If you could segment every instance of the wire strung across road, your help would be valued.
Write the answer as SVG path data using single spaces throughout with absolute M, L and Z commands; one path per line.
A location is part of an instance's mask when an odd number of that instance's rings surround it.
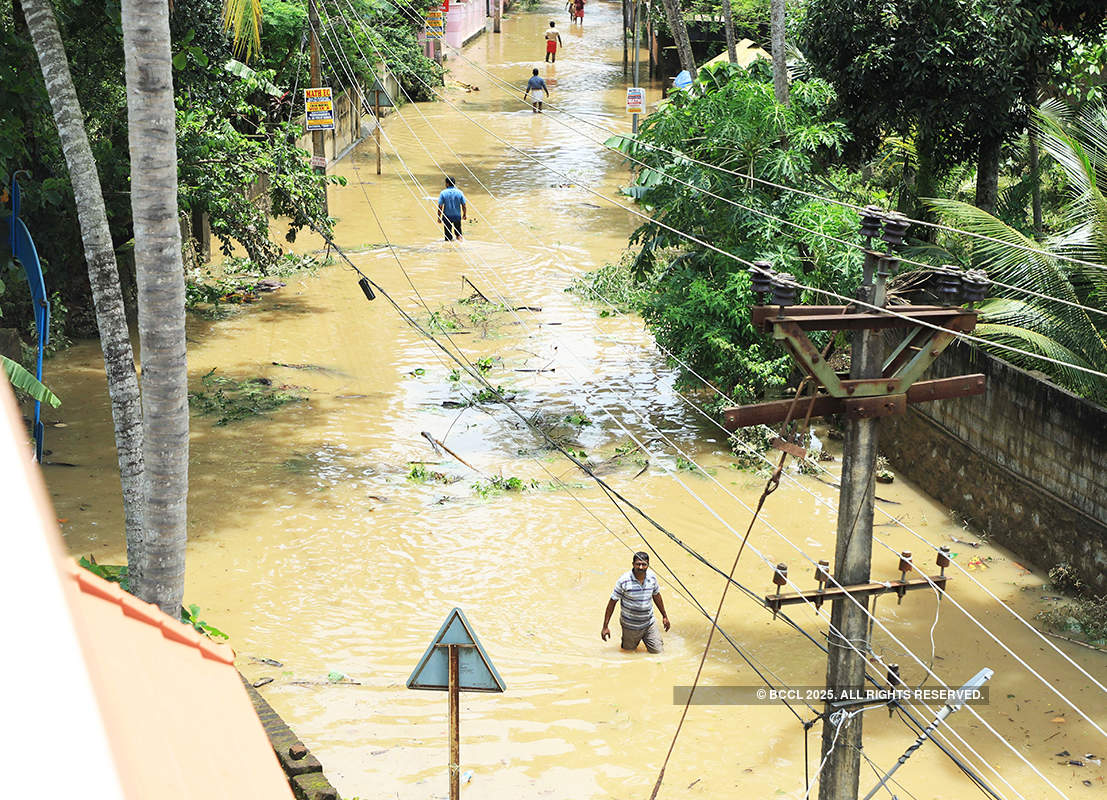
M 709 169 L 778 189 L 860 212 L 864 210 L 862 206 L 770 180 L 748 173 L 727 168 L 697 159 L 681 151 L 663 147 L 634 138 L 635 145 L 671 155 Z M 1036 248 L 1002 240 L 991 236 L 925 220 L 915 219 L 904 215 L 904 219 L 911 224 L 917 225 L 994 243 L 1036 255 L 1107 271 L 1107 265 L 1057 253 L 1046 253 Z M 575 114 L 565 107 L 547 101 L 543 105 L 609 134 L 629 139 L 624 131 L 614 130 Z M 462 49 L 446 44 L 456 54 L 476 69 L 504 87 L 508 94 L 514 98 L 518 91 L 507 82 L 485 69 L 465 55 Z M 390 0 L 389 2 L 419 26 L 424 22 L 411 8 Z M 624 155 L 623 151 L 612 148 Z M 725 145 L 729 140 L 721 140 Z
M 1089 715 L 1077 706 L 1070 701 L 1062 694 L 1050 683 L 1043 678 L 1036 672 L 1031 668 L 1020 658 L 1008 647 L 989 630 L 981 623 L 977 620 L 963 608 L 960 604 L 956 604 L 956 601 L 954 601 L 955 603 L 958 607 L 959 608 L 966 613 L 966 615 L 970 616 L 978 626 L 979 627 L 983 630 L 995 641 L 999 644 L 1010 654 L 1014 657 L 1026 668 L 1040 680 L 1045 685 L 1050 688 L 1050 690 L 1054 692 L 1056 694 L 1063 700 L 1071 706 L 1082 716 L 1090 722 L 1095 727 L 1102 733 L 1103 733 L 1103 730 L 1093 721 Z M 892 552 L 898 555 L 890 546 L 883 542 L 881 542 L 882 545 L 891 552 Z M 934 581 L 929 581 L 929 577 L 928 580 L 931 584 L 933 588 L 934 588 L 936 592 L 938 591 L 938 587 L 932 582 Z M 1060 653 L 1061 651 L 1055 646 L 1050 643 L 1054 650 L 1055 650 Z M 1103 688 L 1101 684 L 1093 678 L 1091 679 L 1098 684 L 1101 688 Z M 1032 629 L 1030 630 L 1034 630 L 1032 626 L 1031 626 L 1023 620 L 1026 625 Z M 682 453 L 680 454 L 686 458 L 687 458 L 687 455 Z M 1041 638 L 1044 640 L 1044 637 L 1041 637 L 1040 633 L 1038 634 L 1040 639 Z M 1069 659 L 1070 663 L 1075 663 L 1070 660 L 1072 659 Z M 721 487 L 725 489 L 723 490 L 730 492 L 724 488 L 726 487 Z M 502 235 L 501 234 L 500 238 L 503 239 Z M 707 474 L 705 470 L 703 474 Z M 1107 736 L 1107 732 L 1103 735 Z M 378 51 L 378 56 L 380 56 L 379 52 Z M 811 559 L 808 558 L 809 562 Z M 1012 611 L 1012 613 L 1015 613 L 1013 610 Z M 840 295 L 836 295 L 839 297 L 840 297 Z M 934 547 L 932 544 L 930 545 L 933 547 Z M 934 549 L 936 550 L 937 548 L 935 547 Z M 362 54 L 363 56 L 364 58 L 364 54 Z M 414 136 L 414 132 L 412 132 L 413 134 Z M 470 173 L 472 172 L 470 169 Z M 485 187 L 486 189 L 487 191 L 487 187 Z M 730 435 L 728 431 L 728 435 Z M 806 558 L 806 554 L 804 554 L 805 556 Z M 977 582 L 978 584 L 979 586 L 979 582 Z M 790 540 L 789 543 L 791 544 Z M 1064 655 L 1063 653 L 1060 654 Z M 493 228 L 495 227 L 493 226 L 492 226 Z M 682 397 L 684 396 L 682 395 L 681 395 Z M 713 422 L 715 421 L 713 420 L 712 420 Z M 714 423 L 717 424 L 717 423 L 718 422 Z M 717 480 L 716 483 L 718 483 Z M 997 600 L 999 599 L 997 598 L 996 598 Z M 1016 616 L 1018 616 L 1017 613 Z M 1082 670 L 1081 670 L 1082 672 L 1084 671 Z M 406 125 L 406 120 L 405 123 Z M 809 288 L 811 287 L 806 287 Z M 876 307 L 871 307 L 874 308 Z M 935 326 L 930 326 L 933 327 Z
M 717 616 L 713 619 L 691 591 L 661 557 L 641 532 L 626 515 L 625 511 L 619 506 L 617 501 L 612 497 L 610 488 L 601 482 L 600 484 L 605 493 L 612 501 L 620 512 L 627 520 L 639 535 L 650 550 L 656 554 L 661 562 L 670 573 L 687 595 L 689 602 L 696 606 L 707 619 L 713 623 L 712 632 L 717 627 L 721 635 L 729 642 L 739 655 L 763 682 L 771 688 L 778 688 L 778 685 L 788 685 L 774 674 L 778 684 L 775 684 L 763 675 L 763 671 L 772 672 L 761 662 L 753 663 L 758 660 L 746 653 L 740 645 L 724 630 L 719 626 Z M 802 724 L 804 720 L 800 716 L 786 699 L 780 698 L 784 704 Z M 630 549 L 628 545 L 618 536 L 596 516 L 593 514 L 591 515 L 598 521 L 627 548 Z M 407 277 L 407 272 L 403 268 L 402 264 L 399 260 L 392 245 L 390 243 L 387 245 L 397 259 L 397 262 L 404 273 Z M 373 213 L 384 236 L 387 242 L 388 240 L 387 233 L 381 225 L 374 209 Z M 419 295 L 420 302 L 429 313 L 430 309 Z M 408 281 L 411 285 L 418 295 L 418 290 L 408 275 Z M 744 591 L 751 596 L 756 596 L 747 587 L 742 587 Z M 591 513 L 590 509 L 573 496 L 579 504 Z M 809 709 L 814 713 L 819 713 L 807 703 Z M 413 180 L 418 181 L 410 171 L 409 174 Z M 591 470 L 585 469 L 586 472 L 595 477 Z M 356 81 L 351 72 L 346 74 Z M 367 193 L 366 199 L 370 206 L 373 211 L 373 205 L 369 203 Z M 733 576 L 729 576 L 731 577 L 730 583 L 738 583 L 733 580 Z M 363 186 L 364 193 L 364 182 L 359 179 L 359 183 Z M 542 465 L 541 465 L 547 473 L 553 475 Z M 356 173 L 358 171 L 355 163 L 354 169 Z M 364 274 L 357 271 L 365 278 Z M 508 304 L 504 303 L 505 307 L 508 307 Z M 417 195 L 415 200 L 419 201 Z M 347 62 L 347 68 L 350 68 Z M 563 454 L 566 452 L 562 449 Z M 379 290 L 384 294 L 383 290 Z M 701 560 L 707 561 L 701 558 Z
M 577 179 L 553 168 L 543 161 L 492 132 L 443 96 L 441 100 L 491 136 L 519 154 L 558 176 L 574 182 L 590 193 L 615 206 L 658 227 L 662 228 L 706 249 L 747 266 L 754 266 L 753 262 L 709 243 L 695 236 L 616 201 Z M 1107 373 L 993 341 L 961 332 L 954 332 L 955 337 L 1054 364 L 1099 377 L 1107 378 Z M 880 313 L 901 316 L 887 309 L 874 306 L 866 306 Z M 949 330 L 926 322 L 916 321 L 921 326 L 943 331 Z M 419 76 L 414 75 L 430 92 L 435 90 Z M 813 290 L 840 298 L 842 296 L 823 290 Z M 801 284 L 795 283 L 798 288 L 812 289 Z
M 588 135 L 566 123 L 555 115 L 552 120 L 588 140 L 615 153 L 644 168 L 663 174 L 669 179 L 694 191 L 740 209 L 852 249 L 867 250 L 862 244 L 845 240 L 723 196 L 678 177 L 641 160 L 634 155 Z M 991 283 L 1007 290 L 1075 308 L 1094 314 L 1107 316 L 1107 311 L 1068 299 L 1009 284 L 989 276 Z M 961 271 L 945 265 L 936 265 L 899 256 L 898 261 L 941 274 L 960 275 Z M 503 84 L 511 99 L 527 106 L 527 101 L 517 97 L 517 93 L 511 86 L 458 51 L 462 58 L 499 84 Z M 866 210 L 855 205 L 766 181 L 759 181 L 769 185 L 790 190 L 861 212 Z M 694 163 L 711 166 L 685 154 L 655 147 L 649 143 L 633 138 L 634 145 L 660 149 Z M 550 108 L 561 111 L 566 115 L 609 133 L 617 133 L 549 103 Z M 716 169 L 741 178 L 753 178 L 748 174 L 720 168 Z M 921 224 L 921 222 L 904 216 L 905 221 Z M 1040 251 L 1035 251 L 1040 257 L 1052 257 Z

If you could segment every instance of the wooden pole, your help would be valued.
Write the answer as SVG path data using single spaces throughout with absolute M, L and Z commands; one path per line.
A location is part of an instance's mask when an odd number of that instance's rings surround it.
M 374 134 L 376 145 L 376 174 L 381 175 L 381 154 L 380 131 L 381 122 L 380 103 L 380 91 L 374 92 L 375 123 Z
M 450 781 L 449 796 L 450 800 L 460 800 L 459 753 L 459 647 L 455 645 L 448 645 L 449 701 L 449 744 L 450 750 L 449 777 Z

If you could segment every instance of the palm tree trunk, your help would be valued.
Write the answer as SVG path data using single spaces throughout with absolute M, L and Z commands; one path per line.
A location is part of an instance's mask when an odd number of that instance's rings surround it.
M 688 71 L 693 79 L 696 75 L 696 67 L 686 27 L 683 18 L 678 0 L 663 0 L 668 24 L 676 45 L 682 69 Z
M 122 0 L 122 23 L 125 58 L 135 260 L 138 289 L 147 509 L 147 557 L 137 594 L 173 616 L 179 616 L 183 594 L 187 511 L 188 419 L 183 266 L 177 200 L 177 156 L 168 8 L 166 0 Z
M 786 34 L 785 15 L 785 0 L 771 0 L 771 44 L 774 84 L 774 95 L 777 103 L 781 105 L 789 105 L 789 91 L 785 47 Z
M 724 20 L 724 25 L 728 56 L 729 63 L 733 64 L 737 64 L 736 41 L 731 4 L 730 0 L 722 0 L 722 8 Z
M 144 534 L 143 435 L 139 388 L 121 291 L 118 270 L 96 165 L 88 140 L 82 113 L 72 80 L 65 51 L 50 0 L 21 0 L 27 25 L 40 65 L 73 188 L 108 383 L 122 489 L 129 571 L 133 579 L 142 575 Z

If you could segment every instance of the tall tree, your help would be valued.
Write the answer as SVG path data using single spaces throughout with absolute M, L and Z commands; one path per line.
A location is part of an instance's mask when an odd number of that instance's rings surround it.
M 696 67 L 686 26 L 683 17 L 679 0 L 663 0 L 667 22 L 674 39 L 682 69 L 688 71 L 694 80 L 696 76 Z
M 1107 4 L 1093 0 L 809 0 L 798 37 L 818 74 L 832 82 L 838 93 L 841 113 L 847 118 L 862 150 L 870 153 L 881 137 L 892 134 L 913 138 L 917 154 L 917 197 L 930 196 L 935 171 L 970 159 L 978 162 L 977 205 L 994 208 L 1001 146 L 1024 130 L 1036 74 L 1055 60 L 1065 36 L 1092 36 L 1101 30 Z
M 722 0 L 722 9 L 724 20 L 724 25 L 729 64 L 737 64 L 736 41 L 733 19 L 733 14 L 730 0 Z
M 85 254 L 107 377 L 123 496 L 128 561 L 132 578 L 141 577 L 144 536 L 143 435 L 139 388 L 122 296 L 118 269 L 96 164 L 89 144 L 81 108 L 74 87 L 65 51 L 50 0 L 22 0 L 25 18 L 38 59 L 70 176 Z
M 786 43 L 785 0 L 771 0 L 770 9 L 771 41 L 771 51 L 773 67 L 774 84 L 774 93 L 777 103 L 787 106 L 789 98 L 788 76 L 786 58 Z
M 173 615 L 179 614 L 183 593 L 187 511 L 188 417 L 184 298 L 185 294 L 177 200 L 177 151 L 168 4 L 163 0 L 123 0 L 121 8 L 126 71 L 129 149 L 131 160 L 134 249 L 138 289 L 147 515 L 146 556 L 137 593 Z

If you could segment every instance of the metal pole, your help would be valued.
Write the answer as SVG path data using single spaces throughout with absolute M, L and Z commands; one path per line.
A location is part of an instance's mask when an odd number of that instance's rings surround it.
M 834 578 L 841 585 L 868 583 L 870 579 L 878 424 L 876 419 L 847 419 L 846 425 L 836 541 Z M 866 661 L 862 655 L 868 644 L 867 611 L 848 597 L 832 603 L 826 686 L 836 696 L 845 691 L 861 691 L 864 685 Z M 821 755 L 826 760 L 820 781 L 819 800 L 851 800 L 857 797 L 861 755 L 863 715 L 851 718 L 838 733 L 835 743 L 835 726 L 823 724 Z M 850 378 L 861 379 L 879 377 L 883 367 L 883 342 L 880 331 L 860 330 L 853 335 Z M 860 291 L 863 301 L 883 295 L 883 276 L 875 273 L 879 254 L 868 249 L 865 256 L 864 283 Z M 834 710 L 829 702 L 826 707 L 827 717 Z
M 459 759 L 459 647 L 455 645 L 448 645 L 449 715 L 449 747 L 450 751 L 449 776 L 449 800 L 460 800 Z
M 376 144 L 376 174 L 381 175 L 381 153 L 380 130 L 381 123 L 380 106 L 380 91 L 375 91 L 374 95 L 375 121 L 374 136 Z
M 922 732 L 912 745 L 906 750 L 872 790 L 862 800 L 871 800 L 877 793 L 891 778 L 898 768 L 904 764 L 916 750 L 920 748 L 926 740 L 930 738 L 929 734 L 950 715 L 960 709 L 966 700 L 971 699 L 971 691 L 978 689 L 994 675 L 993 669 L 984 668 L 979 672 L 956 693 L 956 698 L 942 708 L 934 719 Z
M 310 80 L 312 88 L 319 88 L 321 84 L 321 67 L 318 38 L 319 20 L 316 0 L 308 0 L 308 12 L 310 32 Z M 324 166 L 315 165 L 312 170 L 321 175 L 326 175 L 324 135 L 322 131 L 312 131 L 312 146 L 314 159 L 322 159 Z M 328 213 L 328 202 L 326 184 L 322 186 L 324 213 Z
M 501 24 L 503 0 L 493 0 L 494 4 L 494 9 L 493 32 L 496 33 L 501 33 Z
M 640 16 L 639 12 L 640 4 L 640 0 L 635 0 L 634 11 L 634 55 L 633 86 L 639 87 L 639 72 L 640 50 L 639 44 L 640 22 Z M 638 121 L 639 115 L 636 113 L 632 115 L 632 133 L 636 134 L 638 130 Z

